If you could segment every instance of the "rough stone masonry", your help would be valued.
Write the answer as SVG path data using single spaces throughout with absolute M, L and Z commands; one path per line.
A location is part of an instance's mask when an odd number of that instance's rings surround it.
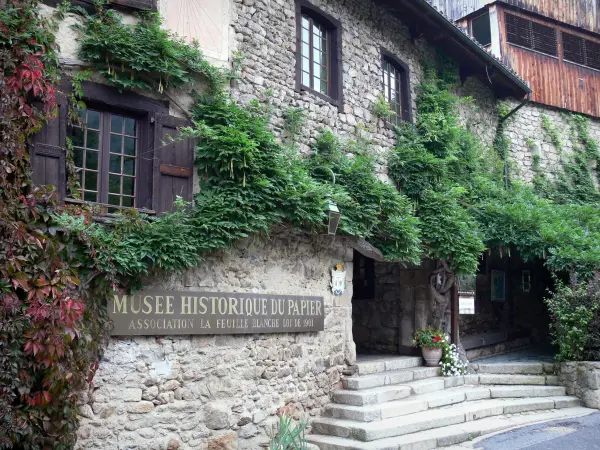
M 163 275 L 147 280 L 144 288 L 162 290 L 207 290 L 233 292 L 316 295 L 325 297 L 325 328 L 324 332 L 242 335 L 112 338 L 89 389 L 80 396 L 81 427 L 78 432 L 77 449 L 142 449 L 146 450 L 205 449 L 215 450 L 256 449 L 265 445 L 277 421 L 276 408 L 288 403 L 294 404 L 298 415 L 316 416 L 329 399 L 329 392 L 339 386 L 342 369 L 356 358 L 352 330 L 352 248 L 341 238 L 307 236 L 280 229 L 268 238 L 250 238 L 228 251 L 218 252 L 186 274 Z M 229 10 L 232 47 L 244 54 L 243 74 L 231 94 L 241 102 L 270 99 L 273 111 L 272 124 L 276 133 L 282 134 L 284 113 L 290 107 L 302 107 L 308 114 L 297 143 L 305 154 L 321 129 L 330 130 L 343 139 L 361 138 L 370 141 L 377 157 L 376 172 L 385 179 L 387 153 L 394 144 L 394 131 L 372 113 L 373 105 L 381 94 L 381 47 L 409 65 L 413 117 L 418 86 L 423 78 L 423 62 L 433 58 L 434 48 L 422 39 L 411 39 L 407 26 L 367 0 L 316 0 L 312 3 L 341 21 L 344 103 L 341 110 L 322 99 L 295 89 L 295 8 L 293 0 L 232 0 Z M 493 141 L 498 123 L 497 102 L 492 90 L 479 80 L 470 77 L 455 89 L 459 95 L 472 97 L 473 101 L 459 106 L 464 122 L 489 146 Z M 512 141 L 511 154 L 523 179 L 531 180 L 531 153 L 524 140 L 528 136 L 538 140 L 541 135 L 539 106 L 531 104 L 519 111 L 505 129 Z M 60 25 L 57 37 L 63 62 L 75 69 L 78 39 L 71 25 L 79 19 L 70 13 Z M 329 287 L 333 264 L 345 263 L 347 288 L 343 296 L 333 297 Z M 558 162 L 546 138 L 541 144 L 542 168 Z M 391 320 L 380 333 L 398 340 L 398 322 Z M 401 298 L 405 289 L 398 289 L 374 306 L 395 309 L 385 301 Z M 416 308 L 409 311 L 413 322 L 420 316 Z M 599 136 L 598 123 L 592 125 L 592 135 Z M 557 111 L 548 111 L 554 120 L 562 118 Z M 179 91 L 172 94 L 187 106 Z M 367 325 L 365 329 L 370 334 L 376 326 Z M 165 10 L 163 3 L 170 0 L 160 0 L 159 10 Z M 52 14 L 52 8 L 44 7 L 45 14 Z
M 339 387 L 341 370 L 356 358 L 351 333 L 352 251 L 341 238 L 292 235 L 287 232 L 272 235 L 269 239 L 246 239 L 233 249 L 212 256 L 201 266 L 186 273 L 147 281 L 148 289 L 179 290 L 214 290 L 308 294 L 320 293 L 325 295 L 325 332 L 246 335 L 112 338 L 88 392 L 81 396 L 81 422 L 77 449 L 163 449 L 171 448 L 256 449 L 266 443 L 277 422 L 276 409 L 292 402 L 298 414 L 316 415 L 322 405 L 328 402 L 330 390 Z M 333 296 L 329 288 L 331 266 L 343 262 L 347 270 L 347 289 L 343 296 Z

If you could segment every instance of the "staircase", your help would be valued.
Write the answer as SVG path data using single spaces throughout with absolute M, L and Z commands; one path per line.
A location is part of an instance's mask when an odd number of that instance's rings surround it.
M 554 364 L 541 363 L 481 364 L 472 366 L 477 369 L 477 374 L 454 377 L 440 377 L 438 368 L 422 367 L 421 357 L 386 356 L 359 360 L 355 366 L 356 374 L 343 379 L 344 390 L 333 391 L 333 402 L 324 408 L 323 416 L 314 420 L 309 442 L 324 450 L 400 450 L 431 449 L 458 444 L 489 433 L 537 422 L 580 416 L 596 411 L 582 407 L 579 398 L 566 395 L 564 387 L 558 386 L 558 379 L 553 374 Z

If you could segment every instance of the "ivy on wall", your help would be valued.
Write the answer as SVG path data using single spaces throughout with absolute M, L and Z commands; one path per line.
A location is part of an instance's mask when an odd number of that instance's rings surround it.
M 161 92 L 167 87 L 188 86 L 198 74 L 207 82 L 207 96 L 197 96 L 191 113 L 194 125 L 182 131 L 197 138 L 196 159 L 201 188 L 191 205 L 179 200 L 175 211 L 154 218 L 127 211 L 108 223 L 93 222 L 88 206 L 58 207 L 51 192 L 31 191 L 26 140 L 52 114 L 58 66 L 52 24 L 38 15 L 35 2 L 14 0 L 0 14 L 0 113 L 0 180 L 5 188 L 0 193 L 0 290 L 1 302 L 0 357 L 0 446 L 69 448 L 75 440 L 77 391 L 93 374 L 107 329 L 105 300 L 114 287 L 137 288 L 144 276 L 163 270 L 181 271 L 197 264 L 210 252 L 233 245 L 238 239 L 281 225 L 319 233 L 326 227 L 325 204 L 330 198 L 343 210 L 339 232 L 367 238 L 391 260 L 417 263 L 423 255 L 439 262 L 429 281 L 438 305 L 435 318 L 442 322 L 450 289 L 457 274 L 475 272 L 481 252 L 490 247 L 515 248 L 526 258 L 543 257 L 551 270 L 575 270 L 583 276 L 594 274 L 600 260 L 600 222 L 591 196 L 565 191 L 564 197 L 542 195 L 514 180 L 507 188 L 503 166 L 507 151 L 487 148 L 461 123 L 456 107 L 461 100 L 450 92 L 457 82 L 457 69 L 446 61 L 428 69 L 417 100 L 418 112 L 416 127 L 407 125 L 398 130 L 398 146 L 390 153 L 390 173 L 400 191 L 375 177 L 368 142 L 344 142 L 325 131 L 314 142 L 312 156 L 303 159 L 293 144 L 303 122 L 297 110 L 288 112 L 288 146 L 277 142 L 269 126 L 269 109 L 255 102 L 246 107 L 236 104 L 222 88 L 234 73 L 212 67 L 195 47 L 186 45 L 161 28 L 156 14 L 142 14 L 136 25 L 125 24 L 117 13 L 100 7 L 94 16 L 81 11 L 81 57 L 119 89 L 143 89 Z M 573 124 L 581 154 L 588 160 L 599 153 L 581 121 Z M 33 109 L 32 98 L 43 101 L 44 110 Z

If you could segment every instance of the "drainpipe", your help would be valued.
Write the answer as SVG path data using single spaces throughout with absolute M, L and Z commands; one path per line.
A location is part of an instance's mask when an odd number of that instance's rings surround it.
M 499 126 L 501 132 L 505 121 L 514 114 L 520 109 L 524 106 L 531 101 L 531 92 L 529 92 L 525 98 L 521 101 L 522 102 L 504 116 L 500 117 L 499 122 Z M 507 150 L 505 147 L 503 156 L 504 166 L 504 173 L 505 189 L 508 189 L 508 167 L 507 154 Z

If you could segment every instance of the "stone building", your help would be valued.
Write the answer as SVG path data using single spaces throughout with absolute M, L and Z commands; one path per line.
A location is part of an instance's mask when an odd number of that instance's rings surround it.
M 571 2 L 559 0 L 551 4 L 537 0 L 514 1 L 510 0 L 494 2 L 486 0 L 434 0 L 430 2 L 466 33 L 470 35 L 491 54 L 517 73 L 530 87 L 532 92 L 522 101 L 508 100 L 509 109 L 519 108 L 503 124 L 505 135 L 510 140 L 509 153 L 512 163 L 508 169 L 513 175 L 532 183 L 537 170 L 551 178 L 556 176 L 578 142 L 572 121 L 573 113 L 586 116 L 589 135 L 597 143 L 600 139 L 600 62 L 600 29 L 597 9 L 592 2 L 582 1 Z M 502 345 L 507 340 L 522 343 L 533 333 L 537 338 L 547 333 L 548 316 L 539 300 L 551 282 L 549 275 L 539 262 L 523 263 L 517 255 L 513 258 L 495 256 L 481 264 L 481 268 L 488 267 L 477 276 L 476 314 L 461 316 L 461 335 L 470 336 L 462 341 L 467 348 L 485 343 Z M 489 300 L 491 270 L 505 273 L 507 309 L 500 304 Z M 532 322 L 532 316 L 539 319 Z
M 202 265 L 183 274 L 170 274 L 145 281 L 144 290 L 319 296 L 324 298 L 324 331 L 291 333 L 113 336 L 88 392 L 81 395 L 81 424 L 77 449 L 174 449 L 178 448 L 255 449 L 264 447 L 277 422 L 276 409 L 292 402 L 297 412 L 314 418 L 330 400 L 332 390 L 340 387 L 343 371 L 356 362 L 356 352 L 410 354 L 413 331 L 429 322 L 432 301 L 427 287 L 428 261 L 415 268 L 381 261 L 377 251 L 351 237 L 316 236 L 275 229 L 269 238 L 249 237 L 234 248 L 211 255 Z M 389 2 L 382 0 L 205 0 L 161 0 L 157 3 L 117 0 L 113 5 L 130 21 L 133 8 L 154 7 L 166 18 L 165 27 L 187 38 L 199 40 L 206 55 L 217 64 L 228 65 L 235 50 L 244 54 L 242 78 L 232 87 L 233 98 L 245 103 L 270 93 L 274 131 L 281 134 L 284 112 L 292 106 L 307 110 L 307 121 L 299 137 L 300 149 L 306 153 L 322 127 L 345 139 L 359 136 L 370 141 L 379 161 L 375 169 L 383 179 L 387 178 L 386 155 L 396 139 L 393 128 L 373 114 L 373 106 L 382 95 L 404 121 L 414 120 L 416 89 L 423 78 L 424 63 L 431 59 L 439 46 L 459 63 L 461 80 L 456 93 L 473 97 L 475 108 L 463 108 L 463 119 L 490 146 L 500 121 L 497 105 L 501 100 L 516 108 L 531 91 L 522 79 L 423 0 Z M 150 148 L 181 124 L 190 100 L 179 90 L 154 99 L 133 93 L 118 94 L 97 79 L 84 83 L 84 96 L 99 124 L 108 122 L 108 113 L 119 120 L 123 146 L 133 139 Z M 122 191 L 117 204 L 155 211 L 168 210 L 175 193 L 191 199 L 193 188 L 192 146 L 185 142 L 172 144 L 168 154 L 154 154 L 160 165 L 176 166 L 181 172 L 158 171 L 138 161 L 139 187 L 134 196 Z M 59 118 L 33 147 L 34 181 L 64 185 L 64 160 L 50 149 L 62 146 L 66 131 Z M 530 154 L 523 141 L 523 130 L 538 126 L 540 112 L 532 105 L 521 108 L 506 131 L 513 140 L 511 153 L 527 180 Z M 492 301 L 476 299 L 476 318 L 462 318 L 462 324 L 477 348 L 491 343 L 477 340 L 499 316 L 508 323 L 515 318 L 508 306 L 496 304 L 492 310 L 485 309 Z M 62 67 L 71 72 L 86 66 L 77 56 L 76 16 L 69 13 L 59 26 Z M 338 296 L 331 291 L 332 270 L 338 263 L 345 267 L 345 290 Z M 103 203 L 115 201 L 97 182 L 83 199 Z M 115 135 L 113 131 L 88 125 L 88 131 Z M 520 339 L 502 328 L 502 340 Z M 157 176 L 161 181 L 160 193 L 151 185 Z M 142 134 L 128 132 L 134 120 Z M 543 164 L 552 164 L 555 158 L 549 153 Z M 43 14 L 52 14 L 53 6 L 46 6 Z

